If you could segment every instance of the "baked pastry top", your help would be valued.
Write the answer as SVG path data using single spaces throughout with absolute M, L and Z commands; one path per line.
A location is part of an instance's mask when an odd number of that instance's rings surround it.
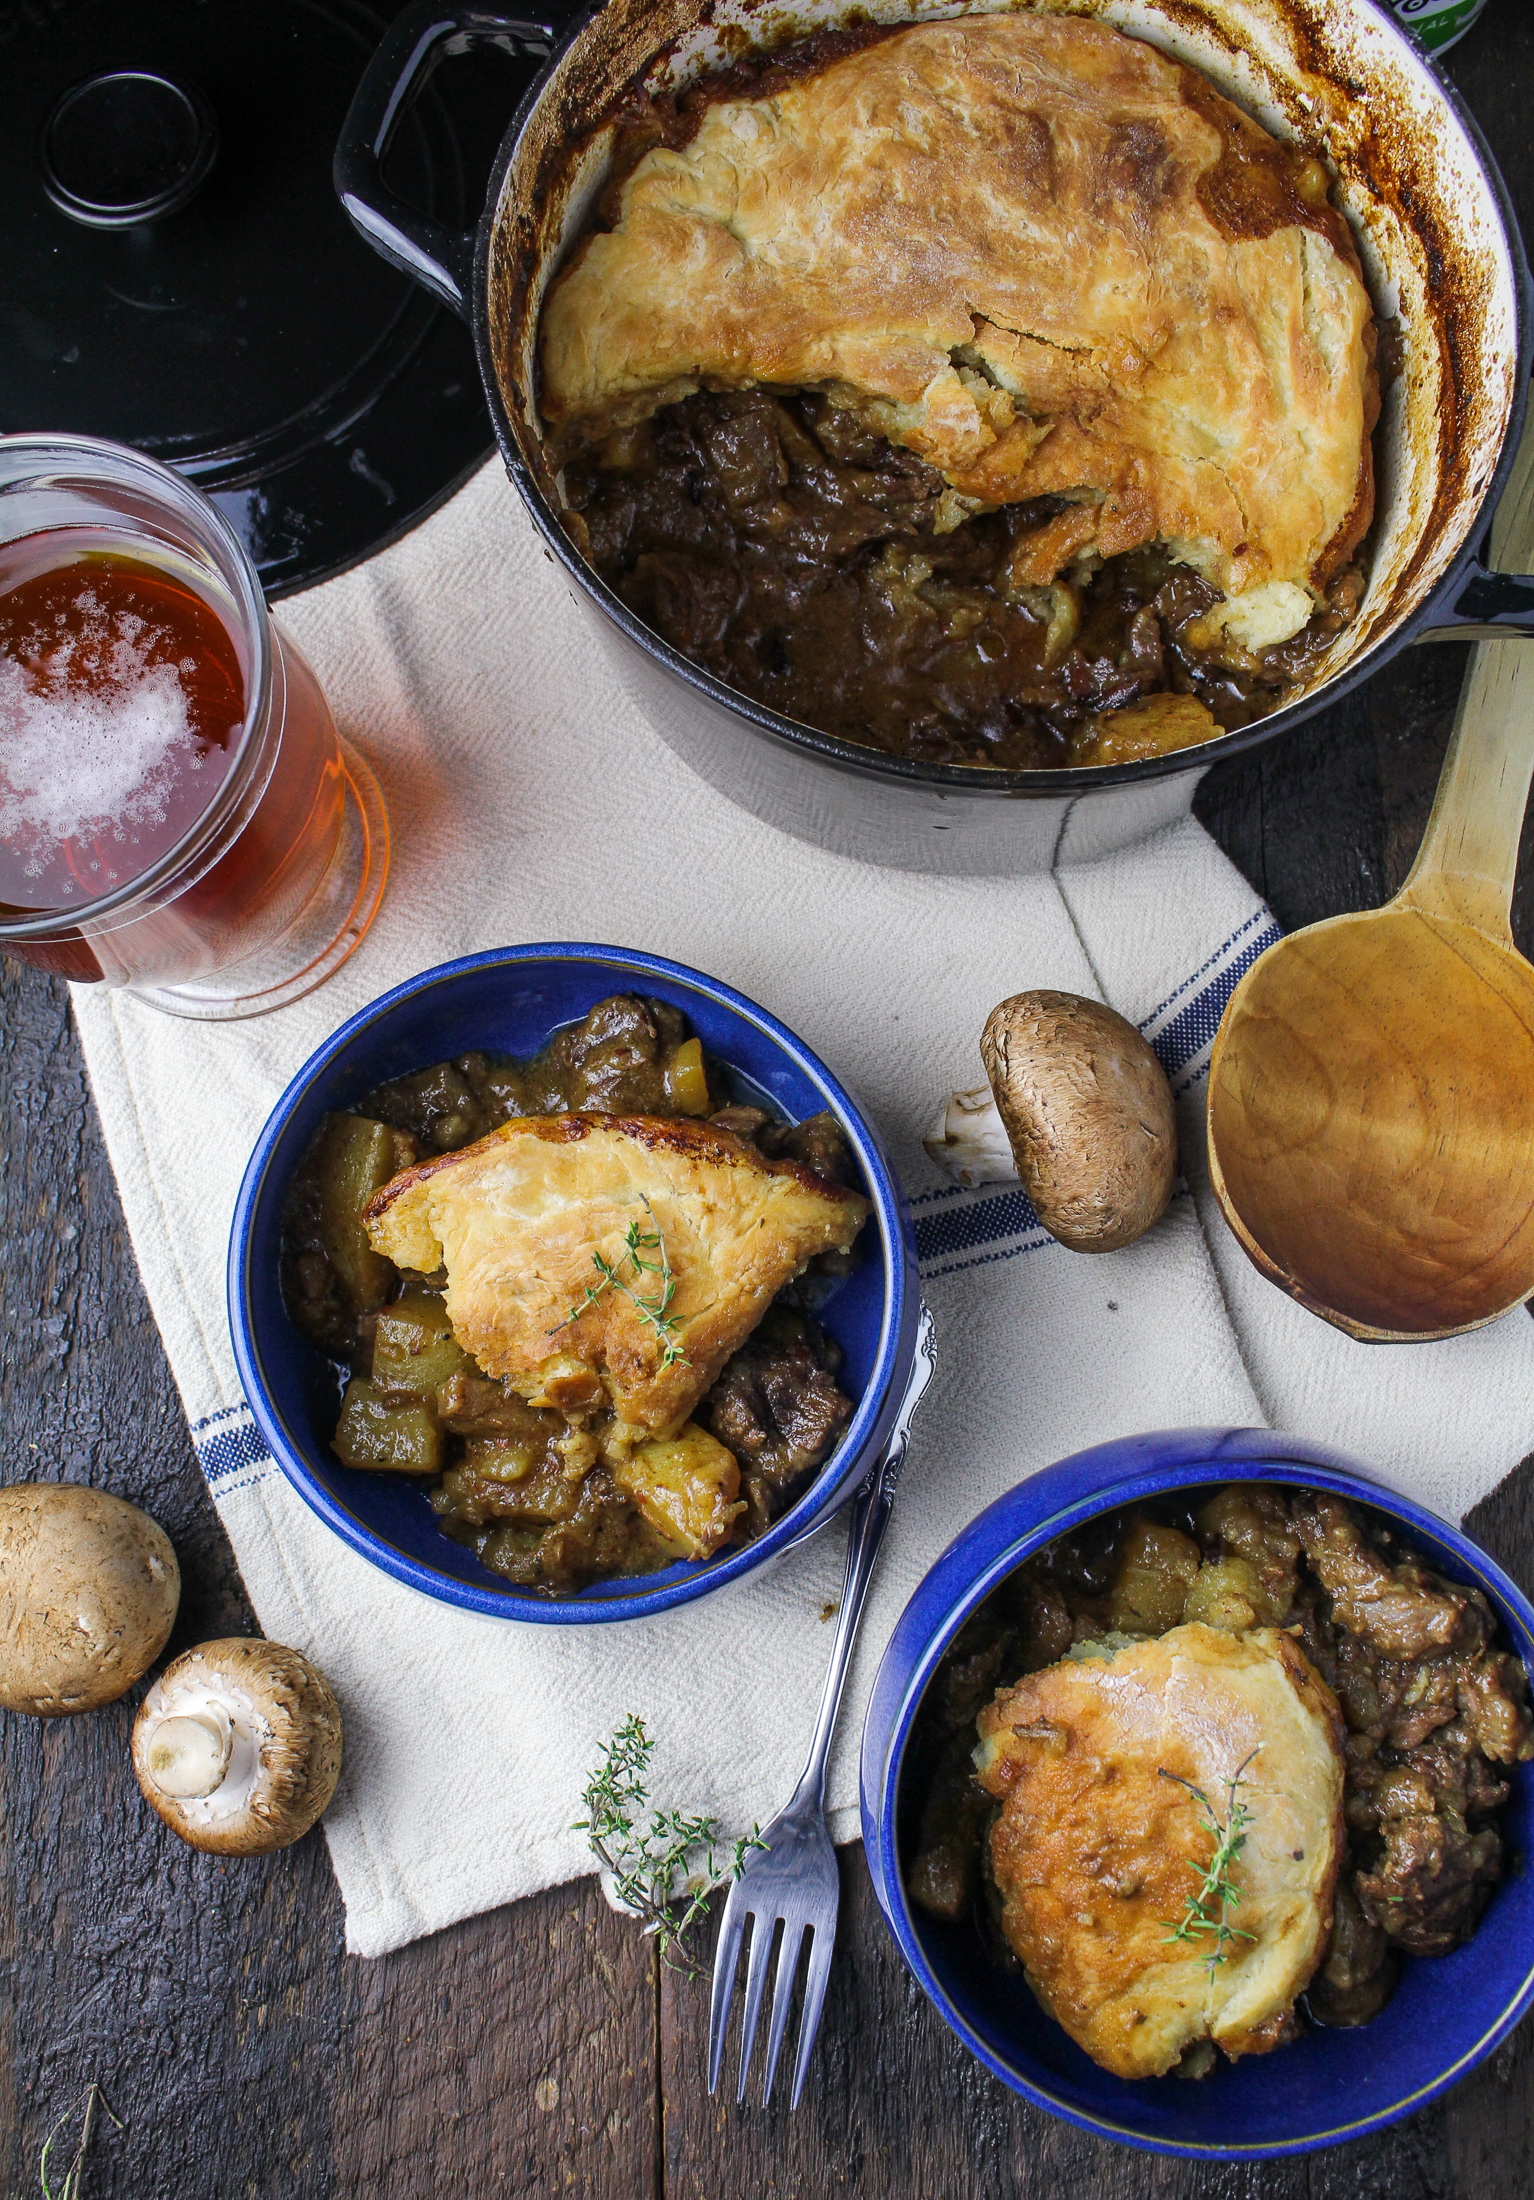
M 1287 1634 L 1270 1628 L 1235 1635 L 1193 1622 L 1105 1657 L 1071 1656 L 1004 1691 L 980 1714 L 979 1783 L 1002 1804 L 990 1841 L 1003 1932 L 1044 2007 L 1100 2065 L 1127 2079 L 1165 2074 L 1193 2043 L 1212 2038 L 1231 2057 L 1276 2047 L 1292 2030 L 1294 2002 L 1327 1950 L 1343 1850 L 1343 1723 L 1334 1697 Z M 1226 1875 L 1229 1940 L 1217 1946 L 1218 1902 L 1205 1903 L 1206 1926 L 1175 1937 L 1203 1884 L 1216 1846 L 1209 1824 L 1228 1825 L 1233 1782 L 1246 1834 Z
M 786 1159 L 773 1160 L 728 1130 L 687 1119 L 574 1115 L 513 1118 L 477 1143 L 394 1176 L 369 1202 L 365 1223 L 374 1248 L 402 1268 L 431 1273 L 445 1265 L 447 1310 L 454 1335 L 487 1375 L 507 1380 L 529 1402 L 570 1416 L 611 1408 L 620 1442 L 677 1432 L 781 1288 L 821 1252 L 848 1250 L 870 1210 L 868 1200 Z M 593 1255 L 600 1255 L 621 1282 L 604 1288 Z M 641 1301 L 666 1314 L 665 1332 L 641 1311 Z
M 941 470 L 955 493 L 954 515 L 1048 496 L 1074 500 L 1019 540 L 1014 581 L 1036 587 L 1089 551 L 1108 557 L 1159 538 L 1232 601 L 1211 614 L 1240 649 L 1257 650 L 1297 633 L 1368 527 L 1374 504 L 1369 435 L 1378 407 L 1371 306 L 1346 224 L 1328 201 L 1323 167 L 1282 147 L 1195 74 L 1149 46 L 1093 21 L 1011 12 L 898 29 L 764 95 L 714 98 L 686 145 L 653 147 L 615 190 L 615 226 L 586 236 L 548 293 L 541 329 L 542 406 L 557 456 L 599 440 L 698 389 L 763 385 L 820 390 Z

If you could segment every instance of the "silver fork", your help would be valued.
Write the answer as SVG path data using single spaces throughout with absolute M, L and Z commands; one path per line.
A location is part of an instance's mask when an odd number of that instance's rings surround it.
M 906 1452 L 913 1415 L 936 1367 L 933 1319 L 921 1306 L 915 1360 L 887 1452 L 861 1489 L 851 1509 L 847 1558 L 836 1636 L 808 1760 L 790 1802 L 770 1823 L 730 1890 L 717 1943 L 712 1983 L 708 2085 L 711 2094 L 717 2089 L 744 1926 L 752 1923 L 737 2098 L 743 2101 L 775 1927 L 781 1921 L 782 1935 L 775 1975 L 763 2099 L 769 2102 L 805 1932 L 812 1937 L 791 2104 L 798 2105 L 828 1983 L 839 1903 L 838 1870 L 823 1808 L 826 1764 L 855 1638 Z

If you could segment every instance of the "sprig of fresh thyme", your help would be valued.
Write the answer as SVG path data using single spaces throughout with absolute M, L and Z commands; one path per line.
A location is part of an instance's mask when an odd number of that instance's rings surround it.
M 1166 1920 L 1168 1941 L 1197 1945 L 1200 1935 L 1212 1937 L 1205 1964 L 1211 1980 L 1218 1966 L 1226 1960 L 1226 1949 L 1236 1940 L 1253 1941 L 1256 1936 L 1230 1924 L 1229 1913 L 1241 1900 L 1230 1874 L 1246 1843 L 1254 1815 L 1237 1796 L 1247 1769 L 1259 1751 L 1254 1748 L 1227 1780 L 1225 1821 L 1222 1825 L 1206 1792 L 1192 1782 L 1161 1767 L 1158 1775 L 1185 1788 L 1202 1807 L 1201 1827 L 1216 1843 L 1197 1892 L 1186 1898 L 1183 1917 L 1178 1921 Z
M 644 1931 L 657 1937 L 662 1962 L 688 1977 L 701 1975 L 686 1943 L 690 1930 L 705 1910 L 708 1892 L 720 1877 L 718 1823 L 712 1818 L 651 1809 L 647 1824 L 640 1825 L 640 1815 L 648 1803 L 648 1773 L 654 1742 L 638 1716 L 630 1714 L 607 1743 L 599 1745 L 603 1761 L 588 1777 L 581 1799 L 587 1815 L 572 1829 L 586 1832 L 590 1848 L 612 1880 L 619 1903 L 642 1918 Z M 729 1854 L 729 1877 L 739 1879 L 749 1851 L 765 1847 L 755 1825 L 750 1833 L 732 1843 Z
M 549 1335 L 575 1321 L 609 1289 L 615 1289 L 627 1299 L 660 1340 L 662 1348 L 659 1366 L 662 1371 L 677 1363 L 691 1364 L 677 1341 L 680 1325 L 669 1313 L 676 1287 L 664 1241 L 647 1196 L 639 1195 L 653 1228 L 645 1232 L 636 1218 L 627 1227 L 624 1256 L 614 1265 L 597 1249 L 591 1256 L 602 1280 L 586 1287 L 584 1294 Z M 660 1289 L 653 1297 L 645 1297 L 637 1287 L 646 1275 L 657 1277 Z M 624 1280 L 623 1269 L 632 1263 L 634 1283 Z

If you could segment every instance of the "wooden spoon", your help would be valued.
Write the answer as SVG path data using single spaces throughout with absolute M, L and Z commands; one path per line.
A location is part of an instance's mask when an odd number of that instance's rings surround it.
M 1534 764 L 1534 644 L 1497 640 L 1476 645 L 1426 833 L 1404 888 L 1382 910 L 1330 919 L 1275 943 L 1244 978 L 1228 1003 L 1210 1060 L 1208 1131 L 1211 1178 L 1227 1220 L 1258 1269 L 1312 1311 L 1360 1339 L 1395 1341 L 1444 1337 L 1487 1323 L 1534 1294 L 1534 968 L 1514 950 L 1508 918 L 1522 821 Z M 1493 562 L 1506 571 L 1534 571 L 1534 429 L 1526 432 L 1492 535 Z

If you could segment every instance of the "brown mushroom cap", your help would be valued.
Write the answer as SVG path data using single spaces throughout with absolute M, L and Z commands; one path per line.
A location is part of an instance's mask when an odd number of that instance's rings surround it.
M 152 1686 L 138 1712 L 132 1735 L 132 1762 L 139 1787 L 160 1817 L 178 1836 L 198 1850 L 231 1855 L 268 1853 L 296 1841 L 321 1816 L 336 1787 L 342 1756 L 342 1722 L 335 1696 L 321 1671 L 301 1652 L 257 1638 L 226 1638 L 201 1645 L 176 1659 Z
M 1129 1022 L 1104 1004 L 1063 992 L 1037 990 L 1010 997 L 991 1012 L 981 1037 L 981 1053 L 1020 1178 L 1042 1225 L 1069 1249 L 1086 1252 L 1110 1251 L 1136 1240 L 1160 1217 L 1170 1198 L 1177 1162 L 1175 1109 L 1168 1081 L 1148 1042 Z
M 94 1710 L 117 1699 L 143 1675 L 164 1647 L 177 1611 L 181 1583 L 175 1551 L 161 1527 L 142 1509 L 107 1493 L 75 1484 L 26 1484 L 0 1489 L 0 1706 L 48 1718 Z

